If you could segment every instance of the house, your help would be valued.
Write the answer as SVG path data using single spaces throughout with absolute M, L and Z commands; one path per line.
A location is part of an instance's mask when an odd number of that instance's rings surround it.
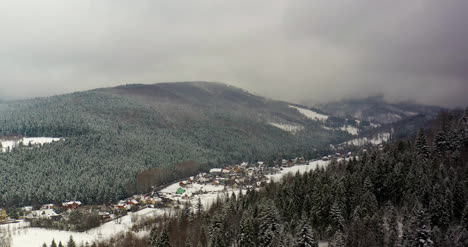
M 52 219 L 59 219 L 61 216 L 58 214 L 52 209 L 39 209 L 41 210 L 36 210 L 31 212 L 31 213 L 26 216 L 28 218 L 33 218 Z
M 220 168 L 214 168 L 210 169 L 209 173 L 213 173 L 211 174 L 216 173 L 222 173 L 222 170 L 224 169 Z
M 127 200 L 126 204 L 129 205 L 133 206 L 137 206 L 139 204 L 138 201 L 134 200 L 136 199 L 130 199 L 132 200 Z
M 98 213 L 99 217 L 100 215 L 101 220 L 111 219 L 112 217 L 110 213 L 106 211 L 101 211 L 99 212 Z
M 67 209 L 76 209 L 80 207 L 82 203 L 79 201 L 70 201 L 62 203 L 62 207 L 66 208 Z
M 290 167 L 294 166 L 294 162 L 292 160 L 288 160 L 287 162 L 283 164 L 283 167 Z
M 43 210 L 48 209 L 52 209 L 57 207 L 53 204 L 44 204 L 46 205 L 42 205 L 40 209 Z

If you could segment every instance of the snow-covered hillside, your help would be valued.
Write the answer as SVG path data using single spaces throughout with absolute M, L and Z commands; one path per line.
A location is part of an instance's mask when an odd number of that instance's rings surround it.
M 358 135 L 358 133 L 359 129 L 353 126 L 347 125 L 348 126 L 344 126 L 339 129 L 346 132 L 347 132 L 352 135 Z
M 269 124 L 275 127 L 288 132 L 295 133 L 299 131 L 304 129 L 304 127 L 302 126 L 286 124 L 270 122 Z
M 387 141 L 390 139 L 391 133 L 387 133 L 389 132 L 385 133 L 381 133 L 371 138 L 364 137 L 362 138 L 357 138 L 346 142 L 340 145 L 348 145 L 361 146 L 369 144 L 377 145 Z
M 34 146 L 41 145 L 48 143 L 52 143 L 52 142 L 61 140 L 61 138 L 43 137 L 24 137 L 22 138 L 2 139 L 0 139 L 0 143 L 1 143 L 0 147 L 2 152 L 5 152 L 21 145 L 21 142 L 24 146 L 28 146 L 30 144 Z
M 328 116 L 326 115 L 321 114 L 308 109 L 306 109 L 290 105 L 288 106 L 291 108 L 297 109 L 301 114 L 302 114 L 308 118 L 312 120 L 316 120 L 323 121 L 328 119 Z
M 315 160 L 317 161 L 312 161 L 305 165 L 298 165 L 290 167 L 286 167 L 278 173 L 270 175 L 266 175 L 267 178 L 271 181 L 280 181 L 285 175 L 289 174 L 293 175 L 297 173 L 298 172 L 301 174 L 314 170 L 318 168 L 326 167 L 329 163 L 331 161 Z

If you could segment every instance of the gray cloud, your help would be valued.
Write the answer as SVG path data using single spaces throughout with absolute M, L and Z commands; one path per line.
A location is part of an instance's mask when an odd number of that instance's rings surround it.
M 468 105 L 468 29 L 464 15 L 468 10 L 468 0 L 382 0 L 346 0 L 338 1 L 316 0 L 275 1 L 267 0 L 249 1 L 245 0 L 231 1 L 204 0 L 200 1 L 134 1 L 112 0 L 94 1 L 90 0 L 72 1 L 57 0 L 27 1 L 0 1 L 0 96 L 9 98 L 41 96 L 128 83 L 152 83 L 166 81 L 204 80 L 225 82 L 273 98 L 298 102 L 322 102 L 348 97 L 362 97 L 383 92 L 390 100 L 413 100 L 418 102 L 448 106 Z

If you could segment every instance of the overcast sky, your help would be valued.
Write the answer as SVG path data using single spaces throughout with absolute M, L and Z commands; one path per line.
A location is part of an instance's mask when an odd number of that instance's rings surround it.
M 468 0 L 284 0 L 239 0 L 231 1 L 209 0 L 141 0 L 137 1 L 117 0 L 29 0 L 0 0 L 0 97 L 7 98 L 42 96 L 129 83 L 153 83 L 171 81 L 203 80 L 225 82 L 271 98 L 300 102 L 320 102 L 352 97 L 363 97 L 380 93 L 393 100 L 413 100 L 418 102 L 448 106 L 468 106 Z

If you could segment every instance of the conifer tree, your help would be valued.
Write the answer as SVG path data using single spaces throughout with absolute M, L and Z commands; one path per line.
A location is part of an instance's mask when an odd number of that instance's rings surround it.
M 336 200 L 333 204 L 332 209 L 331 207 L 330 215 L 332 223 L 333 230 L 335 231 L 339 229 L 339 230 L 343 230 L 344 225 L 344 221 L 345 221 L 343 216 L 342 209 L 341 209 L 339 204 Z
M 413 217 L 410 221 L 410 225 L 407 232 L 405 234 L 405 246 L 424 247 L 428 247 L 433 246 L 432 234 L 428 215 L 427 214 L 424 209 L 421 209 L 419 205 Z
M 243 216 L 240 225 L 240 238 L 239 242 L 240 246 L 252 247 L 256 246 L 256 236 L 254 224 L 254 220 L 252 215 L 250 211 L 246 211 Z
M 429 157 L 429 149 L 424 132 L 421 128 L 418 133 L 417 135 L 416 144 L 417 153 L 422 157 L 427 158 Z
M 50 247 L 57 247 L 57 245 L 54 239 L 53 239 L 51 243 Z
M 76 245 L 75 241 L 74 241 L 72 236 L 70 236 L 69 241 L 67 243 L 67 247 L 76 247 Z
M 203 203 L 202 205 L 201 199 L 202 198 L 198 197 L 196 208 L 197 215 L 200 216 L 201 214 L 204 210 Z
M 467 231 L 468 229 L 468 202 L 465 207 L 463 212 L 463 216 L 461 222 L 462 227 L 464 227 Z
M 156 227 L 153 227 L 150 232 L 149 243 L 151 247 L 156 247 L 158 243 L 158 236 L 159 238 Z
M 208 246 L 213 247 L 222 247 L 227 246 L 226 239 L 224 235 L 225 231 L 224 226 L 224 218 L 222 215 L 218 214 L 213 217 L 213 219 L 211 225 L 210 233 L 209 244 Z
M 305 221 L 304 221 L 301 226 L 297 234 L 295 246 L 300 247 L 318 247 L 318 243 L 315 238 L 312 230 L 309 224 Z
M 272 201 L 266 201 L 262 206 L 259 213 L 259 244 L 262 246 L 274 246 L 279 244 L 280 240 L 281 230 L 281 226 L 279 218 L 279 214 L 277 210 L 274 206 Z
M 344 247 L 346 246 L 345 237 L 342 231 L 340 230 L 338 230 L 334 235 L 332 241 L 330 243 L 330 247 Z
M 171 247 L 171 246 L 168 234 L 166 229 L 164 229 L 159 236 L 156 242 L 157 242 L 156 247 Z

